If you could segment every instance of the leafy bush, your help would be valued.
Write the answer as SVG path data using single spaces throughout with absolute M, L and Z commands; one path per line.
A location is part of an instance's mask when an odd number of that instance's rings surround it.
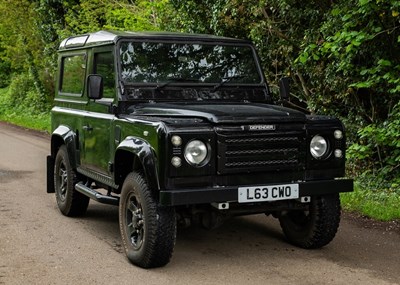
M 9 87 L 6 92 L 4 92 L 2 96 L 3 98 L 2 102 L 3 110 L 10 114 L 14 110 L 19 110 L 29 114 L 39 114 L 49 110 L 49 106 L 43 102 L 40 94 L 35 86 L 34 81 L 28 74 L 21 73 L 13 76 Z
M 362 167 L 353 173 L 362 173 L 361 180 L 372 189 L 386 189 L 400 192 L 400 107 L 400 103 L 397 103 L 389 115 L 387 120 L 381 123 L 371 124 L 360 129 L 357 134 L 360 139 L 357 143 L 352 144 L 349 148 L 348 152 L 351 159 L 351 167 Z
M 13 77 L 7 93 L 6 95 L 9 105 L 17 108 L 26 105 L 26 98 L 28 93 L 30 92 L 34 92 L 34 83 L 33 81 L 28 74 L 18 74 Z
M 375 0 L 353 0 L 351 1 L 338 1 L 329 12 L 317 33 L 310 34 L 304 43 L 303 48 L 296 60 L 297 67 L 306 77 L 312 95 L 308 99 L 308 104 L 312 110 L 317 110 L 341 117 L 347 127 L 350 145 L 348 152 L 350 174 L 360 182 L 360 187 L 370 189 L 375 196 L 377 191 L 386 195 L 390 193 L 397 193 L 400 183 L 400 104 L 400 80 L 399 76 L 400 66 L 400 2 L 396 0 L 383 1 Z
M 9 85 L 10 81 L 10 73 L 11 69 L 9 64 L 6 62 L 0 59 L 0 88 L 3 88 Z
M 32 96 L 36 98 L 38 95 L 31 91 L 27 91 L 30 93 L 25 97 L 27 98 L 25 103 L 18 106 L 13 106 L 9 99 L 10 97 L 10 88 L 2 88 L 0 91 L 0 121 L 5 121 L 21 126 L 33 129 L 50 132 L 50 116 L 49 111 L 39 112 L 31 105 L 28 109 L 25 105 L 33 101 L 28 97 Z

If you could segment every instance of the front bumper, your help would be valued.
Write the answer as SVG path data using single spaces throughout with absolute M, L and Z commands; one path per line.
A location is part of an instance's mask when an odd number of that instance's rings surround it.
M 160 192 L 160 204 L 166 206 L 190 205 L 211 203 L 232 202 L 238 202 L 238 187 L 228 186 L 230 187 L 222 187 L 194 189 L 165 190 Z M 324 180 L 314 181 L 298 182 L 299 186 L 299 197 L 310 196 L 318 196 L 343 192 L 353 192 L 353 179 L 339 179 L 337 180 Z

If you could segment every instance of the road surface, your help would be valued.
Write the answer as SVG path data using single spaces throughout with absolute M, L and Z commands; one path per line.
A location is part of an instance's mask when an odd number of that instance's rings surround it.
M 207 231 L 195 226 L 178 230 L 177 242 L 172 260 L 166 267 L 149 270 L 140 269 L 130 264 L 122 251 L 118 225 L 118 210 L 115 206 L 103 205 L 91 201 L 87 215 L 82 218 L 68 218 L 61 215 L 57 208 L 54 194 L 46 194 L 45 158 L 49 151 L 49 140 L 47 136 L 0 123 L 0 284 L 253 284 L 373 284 L 400 284 L 400 231 L 398 223 L 376 224 L 344 214 L 338 234 L 332 243 L 320 250 L 305 250 L 294 247 L 286 243 L 277 221 L 271 217 L 261 215 L 231 219 L 217 230 Z

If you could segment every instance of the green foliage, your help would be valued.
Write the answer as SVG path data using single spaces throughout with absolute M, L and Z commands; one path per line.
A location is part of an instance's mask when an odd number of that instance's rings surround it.
M 337 107 L 331 110 L 345 117 L 349 114 L 357 120 L 357 125 L 381 122 L 385 120 L 393 107 L 399 100 L 400 81 L 398 75 L 400 68 L 400 49 L 398 44 L 399 28 L 398 1 L 354 1 L 341 1 L 332 7 L 331 11 L 326 16 L 326 20 L 305 45 L 297 60 L 300 69 L 309 74 L 317 80 L 310 79 L 311 88 L 319 92 L 312 99 L 314 106 L 332 106 L 332 102 L 338 102 Z M 323 81 L 327 84 L 319 84 Z
M 30 115 L 34 115 L 42 113 L 48 110 L 48 105 L 42 102 L 41 94 L 37 92 L 37 88 L 35 86 L 33 78 L 28 74 L 23 73 L 14 76 L 11 81 L 8 89 L 7 87 L 7 92 L 3 92 L 3 94 L 1 94 L 2 100 L 3 111 L 7 109 L 7 113 L 11 113 L 13 110 L 17 110 L 22 111 Z
M 54 1 L 40 0 L 40 10 L 43 14 L 42 21 L 49 24 L 49 18 L 56 20 L 57 28 L 52 30 L 51 25 L 47 25 L 54 35 L 58 35 L 62 38 L 72 35 L 96 31 L 101 29 L 143 31 L 159 30 L 164 27 L 162 19 L 166 19 L 171 15 L 167 0 L 149 1 L 139 0 L 135 1 L 123 0 L 114 0 L 108 1 L 98 0 L 62 1 Z
M 2 88 L 8 86 L 10 79 L 10 65 L 9 63 L 4 61 L 0 58 L 0 88 Z
M 50 132 L 50 116 L 48 111 L 40 113 L 31 105 L 28 109 L 26 106 L 28 103 L 29 97 L 24 105 L 19 105 L 16 107 L 10 104 L 9 98 L 11 95 L 10 88 L 2 88 L 0 91 L 0 121 L 5 121 L 13 123 L 13 124 L 37 130 Z M 30 94 L 25 96 L 27 97 L 34 95 L 34 91 L 28 91 Z M 20 99 L 15 101 L 21 101 Z
M 400 155 L 400 119 L 399 112 L 400 90 L 400 47 L 398 43 L 400 32 L 399 1 L 349 1 L 334 5 L 326 20 L 320 28 L 318 34 L 303 50 L 297 60 L 299 68 L 313 77 L 309 82 L 317 92 L 310 102 L 312 106 L 328 106 L 331 113 L 342 117 L 347 126 L 352 144 L 349 148 L 348 155 L 351 173 L 359 176 L 359 181 L 369 188 L 384 191 L 398 187 L 399 183 Z
M 142 1 L 135 1 L 134 6 L 131 1 L 111 1 L 110 6 L 106 14 L 106 23 L 104 27 L 107 29 L 116 30 L 148 31 L 159 30 L 163 27 L 163 18 L 168 17 L 168 0 L 150 1 Z
M 20 0 L 16 1 L 0 0 L 0 88 L 10 85 L 9 89 L 0 89 L 0 119 L 27 115 L 34 117 L 46 112 L 54 92 L 54 76 L 56 68 L 57 49 L 61 40 L 68 36 L 103 29 L 128 30 L 162 30 L 204 33 L 250 39 L 256 44 L 271 89 L 277 92 L 278 80 L 285 75 L 292 78 L 292 103 L 313 113 L 334 115 L 342 119 L 346 126 L 349 144 L 348 158 L 350 175 L 358 178 L 362 188 L 368 187 L 372 192 L 358 190 L 349 201 L 358 204 L 364 198 L 374 204 L 381 195 L 391 197 L 398 195 L 400 167 L 400 2 L 396 0 L 318 0 L 303 1 L 297 0 L 227 0 L 155 0 L 151 1 L 137 0 Z
M 51 122 L 49 113 L 45 113 L 33 115 L 28 114 L 25 112 L 17 110 L 11 113 L 0 113 L 0 120 L 9 122 L 15 125 L 35 130 L 42 131 L 49 133 L 51 132 Z
M 394 189 L 399 188 L 400 184 L 400 103 L 398 103 L 389 115 L 387 120 L 383 122 L 368 125 L 358 131 L 358 136 L 360 140 L 349 147 L 348 152 L 352 160 L 352 167 L 358 167 L 354 173 L 362 173 L 360 180 L 371 189 Z
M 9 67 L 10 74 L 15 72 L 20 73 L 29 72 L 33 81 L 33 85 L 39 95 L 41 103 L 44 106 L 48 100 L 48 93 L 45 89 L 43 81 L 46 68 L 43 60 L 43 45 L 38 34 L 38 27 L 35 20 L 36 14 L 34 10 L 36 3 L 27 0 L 11 1 L 3 1 L 0 1 L 0 48 L 3 52 L 0 54 L 1 58 Z
M 379 220 L 385 221 L 389 221 L 397 219 L 400 219 L 400 210 L 399 206 L 400 202 L 400 191 L 390 190 L 376 191 L 372 191 L 367 188 L 363 188 L 359 185 L 356 184 L 354 192 L 348 193 L 341 193 L 341 199 L 342 207 L 347 210 L 351 211 L 355 211 L 369 217 Z

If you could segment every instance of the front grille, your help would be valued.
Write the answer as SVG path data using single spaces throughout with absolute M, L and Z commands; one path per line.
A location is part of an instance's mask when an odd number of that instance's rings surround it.
M 305 165 L 305 136 L 303 131 L 281 133 L 249 133 L 226 132 L 217 134 L 218 142 L 218 158 L 217 169 L 219 174 L 241 173 L 262 172 L 298 171 L 303 169 Z

